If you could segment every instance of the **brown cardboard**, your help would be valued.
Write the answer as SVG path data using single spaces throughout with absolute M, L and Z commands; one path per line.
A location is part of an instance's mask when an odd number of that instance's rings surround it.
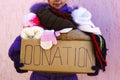
M 38 71 L 49 72 L 56 72 L 73 73 L 92 73 L 95 71 L 91 70 L 91 66 L 93 66 L 95 65 L 95 61 L 93 53 L 93 47 L 91 41 L 62 41 L 58 40 L 58 44 L 54 46 L 49 50 L 43 50 L 40 46 L 40 41 L 38 40 L 24 40 L 22 39 L 21 47 L 21 51 L 20 62 L 25 64 L 23 68 L 22 66 L 21 69 L 26 70 Z

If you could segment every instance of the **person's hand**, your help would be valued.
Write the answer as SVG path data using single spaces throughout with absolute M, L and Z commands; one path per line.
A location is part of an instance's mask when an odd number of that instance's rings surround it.
M 14 55 L 14 66 L 17 72 L 20 73 L 24 73 L 29 71 L 26 70 L 22 70 L 19 68 L 24 66 L 24 64 L 22 63 L 20 63 L 20 51 L 13 51 L 15 52 Z
M 99 68 L 97 66 L 93 66 L 91 67 L 93 71 L 94 70 L 96 71 L 93 73 L 87 73 L 88 76 L 97 76 L 99 72 Z
M 29 71 L 27 70 L 22 70 L 19 68 L 25 66 L 23 65 L 25 64 L 21 63 L 14 62 L 14 64 L 15 68 L 18 73 L 25 73 Z

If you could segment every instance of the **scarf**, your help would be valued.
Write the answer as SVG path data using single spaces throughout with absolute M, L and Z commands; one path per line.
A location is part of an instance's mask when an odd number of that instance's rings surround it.
M 91 33 L 89 34 L 92 40 L 95 52 L 96 62 L 96 66 L 104 71 L 105 71 L 105 66 L 107 65 L 106 58 L 106 50 L 107 52 L 105 41 L 103 37 L 101 36 L 95 35 Z M 101 40 L 100 39 L 102 39 L 102 49 L 101 46 L 101 41 L 100 43 Z M 101 37 L 102 38 L 100 38 L 100 37 Z

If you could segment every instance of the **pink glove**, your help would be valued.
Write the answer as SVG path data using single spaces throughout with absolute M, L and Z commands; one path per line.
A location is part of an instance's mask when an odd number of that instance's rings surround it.
M 43 49 L 49 49 L 54 45 L 52 44 L 56 45 L 57 43 L 56 37 L 54 31 L 55 30 L 45 30 L 42 36 L 41 37 L 41 43 L 40 44 Z

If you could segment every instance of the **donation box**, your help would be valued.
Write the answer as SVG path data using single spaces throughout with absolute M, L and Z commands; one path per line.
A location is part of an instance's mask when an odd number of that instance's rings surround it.
M 77 41 L 68 40 L 70 41 L 64 40 L 58 40 L 58 41 L 57 45 L 53 45 L 53 47 L 51 49 L 47 50 L 42 49 L 40 45 L 40 40 L 26 40 L 22 39 L 21 46 L 20 62 L 24 64 L 24 66 L 20 68 L 23 70 L 37 71 L 46 72 L 52 72 L 69 73 L 92 73 L 95 71 L 90 68 L 95 65 L 95 59 L 93 47 L 92 43 L 89 39 L 89 41 L 83 41 L 75 40 Z

